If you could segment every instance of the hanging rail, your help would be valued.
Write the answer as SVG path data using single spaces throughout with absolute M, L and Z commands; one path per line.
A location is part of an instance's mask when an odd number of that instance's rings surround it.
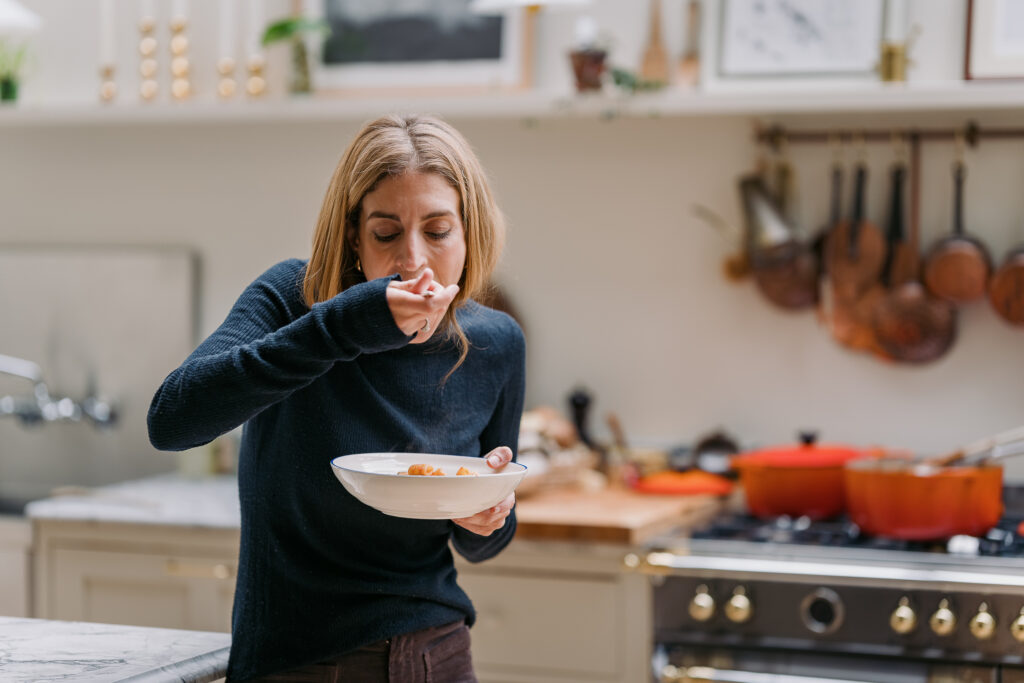
M 958 136 L 962 136 L 967 145 L 974 147 L 978 145 L 981 139 L 1001 139 L 1024 138 L 1024 128 L 983 128 L 973 121 L 969 121 L 961 128 L 948 128 L 934 129 L 907 127 L 897 127 L 881 129 L 861 129 L 853 127 L 845 127 L 835 130 L 790 130 L 783 126 L 757 127 L 755 136 L 758 142 L 771 146 L 776 153 L 786 143 L 824 143 L 835 141 L 891 142 L 894 136 L 900 136 L 921 141 L 935 141 L 954 140 Z

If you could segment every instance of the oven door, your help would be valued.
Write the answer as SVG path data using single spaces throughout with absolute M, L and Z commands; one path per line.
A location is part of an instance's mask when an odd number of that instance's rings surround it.
M 1005 667 L 930 662 L 849 655 L 815 653 L 799 650 L 761 650 L 689 645 L 657 645 L 652 661 L 653 680 L 660 683 L 1007 683 L 1011 681 L 1024 683 L 1024 670 L 1009 670 Z

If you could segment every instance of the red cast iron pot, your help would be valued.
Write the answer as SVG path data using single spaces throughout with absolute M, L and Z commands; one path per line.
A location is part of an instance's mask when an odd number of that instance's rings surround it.
M 997 464 L 967 467 L 922 465 L 904 458 L 886 457 L 877 459 L 850 462 L 845 468 L 845 482 L 849 517 L 866 533 L 902 539 L 923 541 L 945 539 L 958 534 L 982 536 L 999 521 L 1003 510 L 1002 496 L 1003 468 Z
M 836 516 L 845 510 L 844 466 L 847 461 L 868 456 L 867 451 L 849 446 L 830 444 L 815 444 L 816 434 L 802 432 L 800 444 L 775 447 L 744 453 L 732 459 L 732 466 L 738 470 L 749 511 L 760 519 L 787 515 L 795 517 L 806 516 L 812 519 L 823 519 Z

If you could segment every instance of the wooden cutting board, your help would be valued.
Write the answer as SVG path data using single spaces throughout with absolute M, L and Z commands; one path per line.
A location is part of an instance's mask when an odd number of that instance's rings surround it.
M 721 509 L 722 504 L 719 498 L 707 495 L 693 496 L 667 496 L 640 494 L 621 489 L 607 489 L 595 492 L 587 492 L 575 489 L 555 489 L 540 492 L 517 502 L 517 539 L 584 541 L 633 545 L 642 543 L 653 536 L 677 527 L 692 526 L 711 517 Z

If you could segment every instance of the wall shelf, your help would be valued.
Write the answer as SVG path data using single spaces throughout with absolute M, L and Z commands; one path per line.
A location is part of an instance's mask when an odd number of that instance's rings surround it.
M 279 124 L 310 122 L 359 122 L 387 111 L 415 111 L 432 113 L 454 119 L 532 119 L 642 117 L 701 117 L 731 115 L 844 114 L 938 112 L 978 112 L 1024 110 L 1024 82 L 1012 83 L 951 82 L 928 84 L 890 84 L 878 83 L 796 87 L 746 85 L 736 89 L 701 92 L 665 91 L 634 96 L 616 95 L 578 96 L 540 92 L 446 97 L 327 97 L 225 102 L 196 101 L 178 104 L 68 104 L 36 105 L 25 103 L 0 109 L 0 127 L 73 126 L 153 124 L 170 125 L 242 123 Z

